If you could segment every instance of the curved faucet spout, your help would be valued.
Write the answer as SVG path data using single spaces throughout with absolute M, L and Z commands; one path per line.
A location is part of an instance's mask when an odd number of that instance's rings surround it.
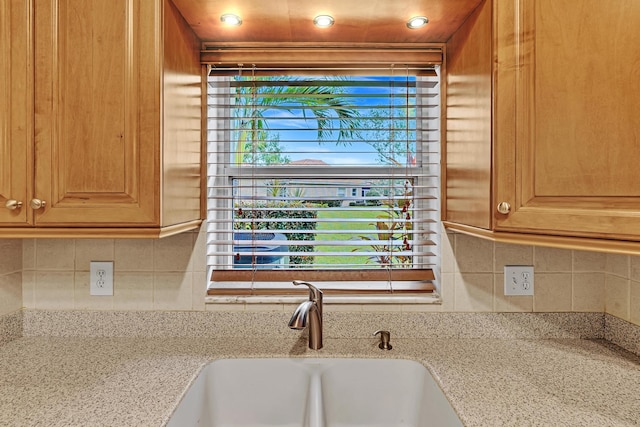
M 309 314 L 311 307 L 314 303 L 311 301 L 304 301 L 297 307 L 292 316 L 289 322 L 288 326 L 292 329 L 300 330 L 305 328 L 307 325 Z

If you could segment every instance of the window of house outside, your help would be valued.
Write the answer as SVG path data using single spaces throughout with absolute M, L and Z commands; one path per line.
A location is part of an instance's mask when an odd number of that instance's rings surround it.
M 329 70 L 326 74 L 262 73 L 255 69 L 240 69 L 236 75 L 210 73 L 208 84 L 208 232 L 209 295 L 228 295 L 287 294 L 300 290 L 290 285 L 292 279 L 315 281 L 328 291 L 379 294 L 431 292 L 438 265 L 440 105 L 440 88 L 437 68 L 428 73 L 415 73 L 394 67 L 373 73 L 339 74 Z

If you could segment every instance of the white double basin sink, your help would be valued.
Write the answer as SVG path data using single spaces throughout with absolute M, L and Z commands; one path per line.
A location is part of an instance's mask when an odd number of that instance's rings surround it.
M 214 361 L 204 367 L 185 394 L 168 422 L 167 427 L 205 426 L 210 427 L 264 427 L 269 426 L 292 427 L 343 427 L 354 426 L 381 427 L 408 426 L 415 427 L 438 426 L 462 426 L 460 420 L 428 370 L 422 365 L 414 361 L 398 359 L 340 359 L 274 358 L 270 359 L 224 359 Z

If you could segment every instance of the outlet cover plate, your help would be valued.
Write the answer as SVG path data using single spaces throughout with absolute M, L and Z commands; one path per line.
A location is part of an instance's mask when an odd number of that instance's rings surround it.
M 113 296 L 113 261 L 90 261 L 90 295 L 103 296 Z
M 505 265 L 504 268 L 504 294 L 508 296 L 530 296 L 534 295 L 534 270 L 533 266 Z

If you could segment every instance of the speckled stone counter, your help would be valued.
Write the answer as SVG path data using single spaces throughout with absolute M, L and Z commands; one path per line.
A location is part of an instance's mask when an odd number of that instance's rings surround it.
M 23 325 L 22 321 L 23 317 L 23 313 L 21 310 L 0 317 L 0 345 L 18 338 L 23 335 Z
M 308 350 L 303 337 L 296 335 L 292 337 L 268 338 L 187 338 L 37 337 L 23 337 L 0 346 L 0 426 L 162 426 L 168 419 L 187 387 L 204 364 L 216 358 L 247 357 L 379 357 L 406 358 L 420 361 L 432 372 L 466 426 L 628 426 L 640 424 L 640 358 L 604 341 L 566 338 L 548 339 L 482 338 L 392 338 L 393 351 L 385 352 L 378 349 L 374 338 L 328 338 L 322 351 Z
M 259 357 L 326 357 L 405 358 L 420 361 L 431 371 L 466 426 L 516 426 L 529 425 L 556 426 L 617 426 L 640 425 L 640 358 L 610 343 L 614 342 L 637 354 L 640 347 L 639 327 L 596 313 L 497 313 L 325 312 L 325 347 L 319 351 L 308 350 L 304 334 L 286 327 L 290 313 L 281 311 L 249 312 L 70 311 L 26 310 L 2 317 L 0 356 L 0 426 L 164 426 L 188 386 L 205 364 L 217 358 Z M 391 331 L 393 351 L 381 351 L 371 334 L 379 328 Z

